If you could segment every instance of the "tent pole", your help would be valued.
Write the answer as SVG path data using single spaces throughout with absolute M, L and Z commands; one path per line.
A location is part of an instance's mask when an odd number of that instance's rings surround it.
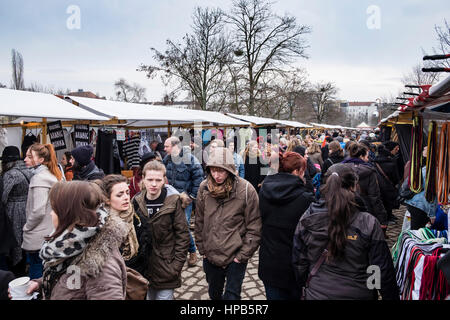
M 21 142 L 23 143 L 26 133 L 26 127 L 23 127 L 22 125 L 22 140 Z M 25 156 L 27 155 L 23 154 L 22 155 L 22 159 L 25 159 Z
M 42 144 L 47 144 L 47 118 L 42 118 Z
M 168 137 L 171 137 L 171 130 L 172 132 L 171 127 L 171 123 L 172 122 L 168 121 Z

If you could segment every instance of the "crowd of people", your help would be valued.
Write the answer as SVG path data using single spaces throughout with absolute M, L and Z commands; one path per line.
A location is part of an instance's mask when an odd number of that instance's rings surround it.
M 105 175 L 93 160 L 94 149 L 89 145 L 66 152 L 59 164 L 52 144 L 32 144 L 22 161 L 19 149 L 12 146 L 6 147 L 2 155 L 0 232 L 0 275 L 4 280 L 28 275 L 32 280 L 28 292 L 40 291 L 43 299 L 126 299 L 170 300 L 174 298 L 174 290 L 182 285 L 181 271 L 185 263 L 192 268 L 201 258 L 211 300 L 239 299 L 248 261 L 259 248 L 258 276 L 264 283 L 267 299 L 378 299 L 378 293 L 384 299 L 399 299 L 391 255 L 385 239 L 389 224 L 397 222 L 391 211 L 399 206 L 398 189 L 404 179 L 404 167 L 397 143 L 391 141 L 380 143 L 377 132 L 366 134 L 336 131 L 315 135 L 282 135 L 262 137 L 247 142 L 245 150 L 238 150 L 236 140 L 214 139 L 200 150 L 208 156 L 197 157 L 194 138 L 187 147 L 175 135 L 165 140 L 163 152 L 152 151 L 142 156 L 139 169 L 131 180 L 121 175 Z M 433 221 L 433 203 L 428 203 L 421 192 L 405 202 L 412 216 L 412 227 L 417 229 Z M 366 286 L 367 268 L 371 265 L 379 266 L 381 273 L 381 290 L 371 289 Z M 74 267 L 79 271 L 81 285 L 74 289 L 68 280 Z M 195 217 L 193 232 L 190 227 L 191 216 Z

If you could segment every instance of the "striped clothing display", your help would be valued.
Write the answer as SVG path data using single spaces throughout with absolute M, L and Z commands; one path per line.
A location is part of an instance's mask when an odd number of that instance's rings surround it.
M 128 138 L 126 142 L 124 143 L 123 148 L 124 155 L 127 159 L 127 165 L 128 169 L 132 169 L 138 167 L 139 167 L 140 159 L 139 152 L 139 148 L 141 140 L 140 135 L 135 135 L 133 136 Z

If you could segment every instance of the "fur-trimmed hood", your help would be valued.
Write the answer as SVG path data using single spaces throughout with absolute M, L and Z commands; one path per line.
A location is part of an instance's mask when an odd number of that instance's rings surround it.
M 84 250 L 75 261 L 74 265 L 80 267 L 81 271 L 81 275 L 85 275 L 91 277 L 97 277 L 101 272 L 105 263 L 112 254 L 114 250 L 119 248 L 127 236 L 129 230 L 127 225 L 120 217 L 113 215 L 109 215 L 104 226 L 94 238 L 89 243 Z

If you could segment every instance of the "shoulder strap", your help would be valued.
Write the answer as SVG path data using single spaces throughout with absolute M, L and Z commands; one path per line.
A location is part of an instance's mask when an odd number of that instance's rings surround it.
M 324 249 L 321 255 L 313 267 L 307 279 L 306 283 L 306 287 L 308 287 L 312 277 L 316 274 L 320 267 L 322 265 L 326 258 L 328 253 L 328 249 Z
M 391 185 L 395 185 L 392 182 L 385 173 L 382 169 L 380 165 L 379 164 L 375 162 L 375 164 L 380 171 L 382 175 L 386 178 Z
M 330 159 L 332 158 L 327 158 L 327 159 L 331 164 L 332 165 L 335 163 Z

